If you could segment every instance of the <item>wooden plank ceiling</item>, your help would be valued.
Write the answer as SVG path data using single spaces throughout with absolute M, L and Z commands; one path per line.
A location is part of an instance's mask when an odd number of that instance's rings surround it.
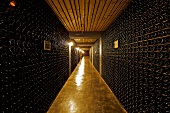
M 91 31 L 105 31 L 111 24 L 121 12 L 127 5 L 128 4 L 130 0 L 47 0 L 48 3 L 54 11 L 58 17 L 65 27 L 69 32 L 76 31 L 80 32 Z
M 53 10 L 60 20 L 65 27 L 69 32 L 92 32 L 105 31 L 114 21 L 119 15 L 122 11 L 129 3 L 132 0 L 46 0 L 47 2 Z M 86 40 L 88 44 L 90 42 L 90 38 L 89 40 Z M 75 41 L 80 41 L 76 39 Z M 94 41 L 93 41 L 91 42 L 96 42 Z M 85 40 L 83 40 L 84 41 L 85 43 Z

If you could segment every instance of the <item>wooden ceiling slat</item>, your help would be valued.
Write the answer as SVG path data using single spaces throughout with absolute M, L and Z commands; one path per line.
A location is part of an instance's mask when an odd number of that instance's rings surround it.
M 115 6 L 115 11 L 111 11 L 113 12 L 108 16 L 108 20 L 112 19 L 110 20 L 113 20 L 108 22 L 107 20 L 106 23 L 105 25 L 104 23 L 105 27 L 104 28 L 101 24 L 102 28 L 99 29 L 103 29 L 104 32 L 116 19 L 119 15 L 126 7 L 130 2 L 132 0 L 123 0 L 119 2 L 121 2 L 121 4 L 117 6 Z M 116 7 L 117 7 L 117 8 L 116 9 Z M 118 1 L 119 1 L 119 0 L 118 0 Z
M 80 20 L 81 16 L 80 18 L 80 13 L 79 0 L 75 0 L 76 11 L 77 17 L 79 24 L 79 29 L 80 27 L 79 31 L 81 31 L 81 18 Z
M 117 13 L 120 13 L 121 10 L 125 8 L 125 4 L 126 5 L 128 0 L 123 0 L 116 5 L 115 6 L 114 12 L 111 13 L 109 17 L 108 15 L 108 20 L 111 19 L 113 20 L 108 22 L 109 21 L 105 21 L 105 24 L 101 25 L 101 29 L 106 30 L 109 26 L 112 22 L 113 24 L 113 22 L 116 18 L 117 17 Z M 113 17 L 114 15 L 114 19 Z
M 107 15 L 105 16 L 107 17 L 103 22 L 103 24 L 102 22 L 99 29 L 105 30 L 103 29 L 104 28 L 102 27 L 107 25 L 109 20 L 110 20 L 110 18 L 113 14 L 119 5 L 121 4 L 122 0 L 117 0 L 115 4 L 114 3 L 114 7 L 110 10 L 112 11 Z M 114 19 L 114 16 L 113 17 Z
M 85 25 L 84 18 L 84 10 L 85 12 L 84 4 L 84 0 L 80 0 L 79 4 L 80 2 L 80 8 L 81 20 L 82 27 L 82 31 L 84 31 L 84 23 Z
M 132 0 L 123 0 L 125 1 L 124 5 L 123 3 L 121 9 L 117 12 L 116 13 L 116 17 L 118 17 L 127 6 L 130 2 Z M 111 23 L 114 23 L 112 22 L 116 20 L 116 19 L 115 17 Z
M 88 24 L 88 19 L 89 7 L 89 0 L 86 0 L 85 3 L 85 31 L 89 31 L 87 30 Z
M 107 0 L 105 5 L 101 13 L 100 17 L 98 21 L 98 23 L 102 23 L 100 22 L 105 20 L 103 20 L 104 18 L 103 19 L 104 15 L 108 14 L 106 13 L 111 13 L 107 11 L 109 10 L 107 9 L 111 8 L 110 5 L 112 0 Z M 97 24 L 96 28 L 93 27 L 92 30 L 93 30 L 97 29 L 100 24 Z
M 75 30 L 75 29 L 73 25 L 69 14 L 68 15 L 68 11 L 63 0 L 59 0 L 59 3 L 61 7 L 63 12 L 67 19 L 71 28 L 73 29 L 71 30 Z
M 80 29 L 80 25 L 78 19 L 77 13 L 76 9 L 75 2 L 74 0 L 69 0 L 71 3 L 72 9 L 75 16 L 74 18 L 77 26 L 77 31 L 81 30 Z
M 90 6 L 89 7 L 88 20 L 88 24 L 87 29 L 90 29 L 90 26 L 93 13 L 92 14 L 94 6 L 95 4 L 94 5 L 95 1 L 96 0 L 90 0 L 90 5 L 89 3 Z
M 82 18 L 81 15 L 82 17 L 81 12 L 82 14 L 80 7 L 81 9 L 80 5 L 80 1 L 82 0 L 77 0 L 77 3 L 76 1 L 78 8 L 77 10 L 79 14 L 79 18 L 78 18 L 80 22 L 80 31 L 82 31 L 82 20 L 81 22 Z
M 75 18 L 74 20 L 74 15 L 72 11 L 73 10 L 68 10 L 68 12 L 70 16 L 72 25 L 74 26 L 75 31 L 79 30 L 77 28 L 77 24 Z
M 72 24 L 74 27 L 75 31 L 79 30 L 77 28 L 77 24 L 75 18 L 74 19 L 75 16 L 71 5 L 70 0 L 64 0 L 65 5 L 69 15 L 70 15 L 71 20 Z
M 115 12 L 116 17 L 118 17 L 122 11 L 122 9 L 124 9 L 127 4 L 125 4 L 122 6 L 123 7 L 118 10 L 120 11 Z M 113 22 L 114 21 L 117 19 L 115 17 L 112 22 L 108 22 L 108 26 L 104 26 L 106 27 L 103 29 L 107 29 L 109 25 L 111 25 Z
M 91 26 L 89 30 L 89 31 L 93 31 L 94 22 L 96 17 L 97 12 L 99 7 L 100 0 L 96 0 L 95 2 L 95 6 L 93 12 L 93 14 L 90 25 Z
M 98 21 L 100 17 L 101 13 L 103 9 L 104 3 L 105 5 L 105 0 L 100 0 L 99 7 L 97 11 L 96 17 L 95 18 L 92 29 L 93 30 L 95 31 L 95 27 L 97 26 L 98 23 L 99 25 Z
M 97 28 L 100 29 L 103 31 L 105 30 L 102 28 L 102 26 L 106 25 L 107 20 L 108 22 L 110 18 L 109 17 L 112 13 L 113 11 L 114 13 L 115 6 L 121 1 L 119 0 L 114 0 L 116 1 L 112 1 L 111 5 L 112 7 L 108 9 L 108 13 L 105 14 L 104 17 L 103 21 L 101 22 L 99 27 Z M 108 18 L 109 18 L 109 19 L 108 20 Z
M 70 30 L 74 29 L 70 26 L 70 24 L 65 14 L 64 13 L 62 8 L 59 2 L 57 1 L 59 0 L 53 2 L 55 3 L 55 4 L 59 13 L 60 13 L 60 17 L 62 17 L 66 22 L 65 21 L 66 25 L 70 28 Z
M 68 31 L 71 30 L 70 26 L 67 25 L 67 20 L 66 22 L 64 17 L 63 19 L 63 17 L 55 4 L 57 4 L 52 0 L 51 0 L 48 2 L 52 5 L 49 6 L 53 7 L 53 9 L 56 14 L 56 16 L 57 14 L 59 19 L 64 25 L 65 27 L 66 25 L 66 28 Z

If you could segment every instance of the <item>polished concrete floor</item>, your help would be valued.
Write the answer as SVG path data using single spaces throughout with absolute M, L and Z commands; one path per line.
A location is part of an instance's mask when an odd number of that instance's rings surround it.
M 89 59 L 89 57 L 84 57 L 71 75 L 66 83 L 63 87 L 59 94 L 57 96 L 47 113 L 127 113 L 123 107 L 122 107 L 117 99 L 106 84 L 102 78 L 91 63 Z

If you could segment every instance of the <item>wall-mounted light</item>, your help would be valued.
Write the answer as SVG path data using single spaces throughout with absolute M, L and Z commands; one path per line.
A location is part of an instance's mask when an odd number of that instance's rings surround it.
M 9 5 L 13 7 L 17 6 L 16 5 L 16 1 L 14 0 L 10 2 Z
M 115 40 L 114 43 L 114 48 L 118 48 L 118 40 Z
M 85 52 L 83 50 L 79 50 L 83 53 Z
M 73 39 L 68 39 L 67 43 L 69 46 L 73 46 L 75 42 Z
M 69 42 L 68 44 L 69 46 L 73 46 L 73 42 Z
M 79 51 L 81 49 L 78 47 L 75 49 Z
M 15 0 L 11 0 L 9 3 L 9 7 L 7 7 L 7 11 L 9 11 L 13 10 L 16 5 L 17 2 Z

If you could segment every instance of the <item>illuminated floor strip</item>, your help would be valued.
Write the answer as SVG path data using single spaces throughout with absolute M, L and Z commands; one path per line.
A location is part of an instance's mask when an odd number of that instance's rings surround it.
M 114 95 L 100 76 L 99 74 L 93 66 L 90 61 L 88 57 L 84 57 L 86 58 L 83 58 L 74 71 L 54 101 L 52 105 L 48 111 L 48 113 L 126 113 L 126 112 L 122 107 L 115 96 Z

